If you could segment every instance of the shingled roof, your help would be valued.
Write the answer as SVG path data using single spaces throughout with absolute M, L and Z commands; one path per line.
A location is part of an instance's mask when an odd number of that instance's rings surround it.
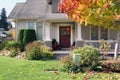
M 47 4 L 46 0 L 28 0 L 24 3 L 17 3 L 11 12 L 8 17 L 10 19 L 36 19 L 44 17 L 46 12 Z

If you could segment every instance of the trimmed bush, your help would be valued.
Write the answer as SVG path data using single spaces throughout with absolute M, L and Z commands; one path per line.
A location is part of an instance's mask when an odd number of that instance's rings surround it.
M 22 29 L 19 31 L 18 40 L 18 41 L 25 45 L 30 42 L 32 42 L 36 40 L 36 37 L 35 30 L 31 29 Z
M 38 60 L 49 59 L 53 59 L 54 57 L 53 53 L 51 52 L 49 48 L 45 46 L 42 42 L 38 41 L 35 41 L 26 45 L 26 52 L 25 57 L 30 60 Z
M 23 43 L 26 44 L 30 42 L 32 42 L 36 40 L 36 37 L 35 30 L 29 29 L 28 29 L 24 30 L 24 32 Z
M 19 42 L 23 43 L 24 31 L 24 29 L 20 29 L 22 30 L 19 30 L 18 39 Z

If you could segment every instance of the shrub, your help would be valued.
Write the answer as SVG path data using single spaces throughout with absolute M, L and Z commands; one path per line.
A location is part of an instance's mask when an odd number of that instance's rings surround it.
M 35 47 L 36 48 L 34 48 L 28 53 L 27 53 L 26 57 L 28 58 L 26 59 L 33 60 L 40 60 L 42 57 L 40 53 L 40 49 Z
M 80 64 L 83 65 L 92 65 L 98 63 L 99 59 L 99 51 L 95 48 L 91 46 L 85 46 L 85 47 L 77 49 L 76 48 L 73 52 L 73 54 L 77 54 L 75 53 L 80 54 Z
M 84 46 L 84 47 L 76 49 L 73 51 L 73 54 L 80 54 L 80 65 L 83 67 L 88 67 L 92 70 L 96 68 L 99 63 L 100 59 L 99 52 L 97 49 L 91 46 Z
M 36 40 L 36 37 L 35 30 L 31 29 L 22 29 L 19 31 L 18 40 L 18 41 L 25 45 L 30 42 L 32 42 Z
M 120 60 L 106 60 L 108 61 L 103 61 L 103 63 L 102 67 L 103 71 L 107 71 L 120 72 Z
M 25 29 L 27 30 L 24 30 L 23 43 L 26 44 L 30 42 L 32 42 L 36 40 L 36 37 L 35 30 L 29 29 Z
M 13 57 L 17 56 L 20 51 L 20 49 L 18 48 L 13 47 L 10 49 L 10 53 L 9 56 L 12 57 Z
M 91 46 L 84 46 L 84 47 L 73 50 L 72 55 L 69 55 L 68 57 L 65 57 L 61 59 L 61 61 L 62 65 L 61 70 L 66 72 L 75 73 L 82 71 L 86 71 L 95 70 L 100 66 L 100 60 L 99 51 L 95 48 Z M 77 61 L 80 63 L 79 65 L 77 64 L 73 61 L 73 57 L 71 56 L 74 54 L 80 54 L 79 59 L 81 59 Z
M 62 67 L 60 69 L 61 71 L 71 73 L 77 73 L 81 71 L 82 71 L 80 66 L 77 66 L 73 63 L 72 58 L 71 56 L 68 56 L 61 58 L 60 63 L 61 61 L 62 66 L 61 64 Z
M 54 55 L 53 54 L 48 47 L 45 46 L 42 42 L 38 41 L 34 41 L 33 43 L 30 43 L 26 45 L 26 53 L 25 57 L 30 60 L 37 60 L 46 59 L 50 59 L 54 58 Z
M 20 42 L 11 41 L 7 41 L 3 44 L 5 44 L 5 49 L 9 50 L 14 47 L 14 48 L 18 48 L 21 49 L 21 47 L 22 47 Z
M 4 49 L 7 42 L 8 41 L 4 41 L 0 43 L 0 50 L 3 50 Z
M 19 30 L 18 39 L 19 42 L 23 43 L 24 31 L 24 29 L 20 29 L 22 30 Z
M 41 54 L 43 60 L 44 59 L 53 59 L 54 58 L 53 53 L 54 52 L 48 51 L 43 51 L 42 53 L 44 54 Z
M 1 50 L 6 49 L 4 50 L 9 50 L 11 52 L 6 56 L 14 57 L 20 52 L 22 45 L 21 47 L 21 43 L 13 41 L 5 41 L 0 44 L 0 48 Z

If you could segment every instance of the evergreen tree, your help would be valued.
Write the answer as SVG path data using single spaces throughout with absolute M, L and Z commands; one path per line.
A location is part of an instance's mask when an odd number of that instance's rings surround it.
M 6 11 L 5 8 L 2 8 L 1 14 L 0 17 L 0 28 L 4 28 L 4 30 L 7 30 L 5 31 L 9 30 L 8 26 L 10 26 L 8 22 L 7 21 Z

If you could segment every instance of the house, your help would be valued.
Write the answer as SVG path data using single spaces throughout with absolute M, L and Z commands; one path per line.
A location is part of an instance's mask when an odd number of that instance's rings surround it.
M 8 19 L 12 21 L 15 23 L 16 31 L 16 41 L 18 37 L 18 33 L 20 29 L 33 29 L 36 31 L 37 39 L 39 40 L 43 40 L 47 46 L 51 47 L 52 46 L 51 43 L 52 39 L 56 39 L 62 46 L 62 48 L 68 48 L 75 42 L 76 47 L 86 45 L 92 45 L 96 47 L 98 47 L 99 40 L 102 39 L 103 39 L 109 42 L 113 45 L 115 45 L 111 43 L 115 43 L 116 42 L 117 32 L 107 29 L 105 29 L 101 27 L 94 27 L 90 25 L 91 26 L 87 27 L 83 26 L 78 23 L 75 22 L 70 19 L 67 19 L 66 15 L 63 13 L 59 13 L 57 9 L 58 1 L 60 0 L 28 0 L 24 3 L 17 3 L 9 15 Z

